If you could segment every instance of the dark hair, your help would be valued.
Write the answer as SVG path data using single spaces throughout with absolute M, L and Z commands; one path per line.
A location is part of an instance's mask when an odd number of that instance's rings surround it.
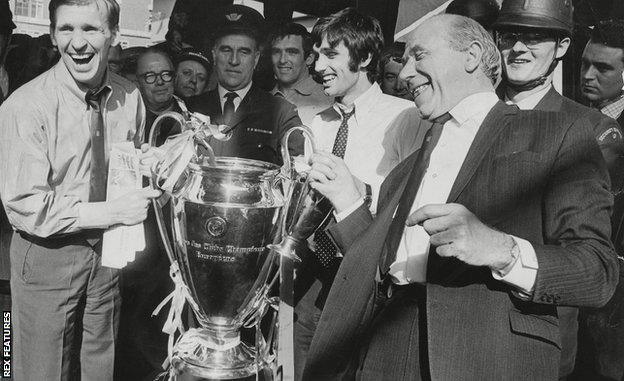
M 381 80 L 381 78 L 384 74 L 384 69 L 386 65 L 391 60 L 401 63 L 405 48 L 405 43 L 399 42 L 394 42 L 393 44 L 385 47 L 381 53 L 378 65 L 378 73 L 380 77 L 379 80 Z
M 355 8 L 350 7 L 342 10 L 327 17 L 319 19 L 315 25 L 312 32 L 312 39 L 317 48 L 325 37 L 332 49 L 342 41 L 349 52 L 350 57 L 349 68 L 354 72 L 358 69 L 358 65 L 370 56 L 372 61 L 366 66 L 367 76 L 370 82 L 375 82 L 377 75 L 377 69 L 380 52 L 384 44 L 383 33 L 380 24 L 375 18 L 361 14 L 355 10 Z
M 51 0 L 48 7 L 49 11 L 50 24 L 53 29 L 56 25 L 56 12 L 59 7 L 65 5 L 80 6 L 84 6 L 95 3 L 98 9 L 105 9 L 107 14 L 108 27 L 112 30 L 118 27 L 119 21 L 120 8 L 116 0 Z
M 609 47 L 618 48 L 624 50 L 624 20 L 620 19 L 611 19 L 600 21 L 591 31 L 590 38 L 593 43 L 601 43 Z
M 271 35 L 270 41 L 273 46 L 277 41 L 285 38 L 290 35 L 294 35 L 302 37 L 302 44 L 304 56 L 306 59 L 313 51 L 312 35 L 303 25 L 296 23 L 288 23 L 278 27 Z

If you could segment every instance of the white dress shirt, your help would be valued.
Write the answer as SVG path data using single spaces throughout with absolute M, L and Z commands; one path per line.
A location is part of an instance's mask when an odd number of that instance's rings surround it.
M 354 101 L 355 113 L 348 121 L 348 135 L 344 159 L 351 173 L 367 184 L 371 185 L 373 195 L 371 205 L 374 212 L 377 201 L 379 187 L 387 174 L 403 159 L 401 152 L 413 152 L 418 146 L 414 134 L 405 133 L 404 130 L 417 129 L 419 124 L 423 122 L 412 102 L 399 98 L 383 94 L 378 84 L 375 83 Z M 338 104 L 334 105 L 317 114 L 314 118 L 310 127 L 314 133 L 317 149 L 331 153 L 336 135 L 342 120 Z M 414 138 L 405 138 L 407 135 Z
M 510 105 L 516 105 L 519 109 L 524 110 L 533 110 L 548 92 L 551 89 L 552 85 L 551 85 L 537 92 L 532 94 L 516 103 L 515 103 L 506 96 L 505 97 L 505 102 Z
M 239 95 L 233 100 L 234 106 L 234 110 L 236 111 L 242 101 L 249 91 L 252 85 L 252 81 L 245 87 L 241 89 L 235 91 L 231 91 L 226 89 L 219 84 L 218 87 L 218 92 L 220 100 L 221 108 L 223 113 L 224 105 L 227 99 L 226 94 L 233 92 Z
M 423 178 L 411 209 L 410 214 L 426 204 L 445 204 L 448 196 L 476 134 L 488 113 L 499 100 L 494 92 L 487 92 L 472 95 L 464 99 L 450 111 L 451 119 L 444 124 L 440 138 L 431 155 L 429 165 Z M 389 272 L 395 284 L 422 283 L 426 282 L 426 269 L 430 246 L 428 234 L 420 224 L 405 228 L 398 248 L 395 262 L 391 264 Z M 528 294 L 532 291 L 537 270 L 537 261 L 534 249 L 528 241 L 513 237 L 520 251 L 519 257 L 512 269 L 505 277 L 500 277 L 493 272 L 495 278 L 515 286 L 522 292 Z

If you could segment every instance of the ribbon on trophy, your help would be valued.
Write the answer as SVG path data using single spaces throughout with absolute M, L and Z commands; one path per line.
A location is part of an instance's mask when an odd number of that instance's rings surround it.
M 162 365 L 165 370 L 168 366 L 173 352 L 175 334 L 178 330 L 182 335 L 185 331 L 182 319 L 182 314 L 184 306 L 187 301 L 196 308 L 196 305 L 190 294 L 190 291 L 183 281 L 182 276 L 177 261 L 170 265 L 170 276 L 174 284 L 174 289 L 156 308 L 152 313 L 152 316 L 156 316 L 167 303 L 171 300 L 171 304 L 166 321 L 161 331 L 169 335 L 167 350 L 169 354 Z

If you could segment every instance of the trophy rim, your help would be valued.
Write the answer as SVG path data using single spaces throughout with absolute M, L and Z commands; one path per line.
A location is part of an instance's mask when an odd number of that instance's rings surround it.
M 195 160 L 190 162 L 188 166 L 191 171 L 200 173 L 211 172 L 236 173 L 240 175 L 247 175 L 265 177 L 271 177 L 278 173 L 279 173 L 281 167 L 276 164 L 264 161 L 252 159 L 224 156 L 215 157 L 216 164 L 214 165 L 200 163 Z

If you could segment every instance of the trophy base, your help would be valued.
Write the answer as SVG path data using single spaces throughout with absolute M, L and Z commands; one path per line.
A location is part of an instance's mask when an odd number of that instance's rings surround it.
M 258 365 L 254 348 L 240 341 L 237 331 L 229 332 L 226 344 L 215 345 L 216 342 L 223 342 L 223 337 L 219 340 L 213 331 L 201 328 L 194 328 L 184 333 L 174 348 L 171 363 L 177 380 L 239 380 L 254 376 L 258 373 Z M 267 366 L 261 359 L 260 364 L 260 375 Z M 261 375 L 260 379 L 269 380 Z

